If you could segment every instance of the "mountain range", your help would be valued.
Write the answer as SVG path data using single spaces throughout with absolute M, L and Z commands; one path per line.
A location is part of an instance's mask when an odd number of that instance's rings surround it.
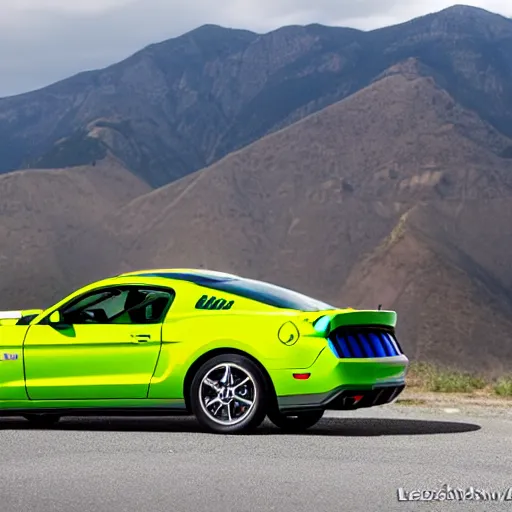
M 262 137 L 342 99 L 367 86 L 390 67 L 411 57 L 419 59 L 425 71 L 467 108 L 472 109 L 507 135 L 512 135 L 512 97 L 507 90 L 512 77 L 512 20 L 478 9 L 455 5 L 455 7 L 399 25 L 368 32 L 316 25 L 285 27 L 264 35 L 207 25 L 174 39 L 150 46 L 127 59 L 106 69 L 83 73 L 38 91 L 0 100 L 0 138 L 5 142 L 0 150 L 0 172 L 30 167 L 52 168 L 87 164 L 110 151 L 152 186 L 161 186 L 202 168 Z
M 316 25 L 284 27 L 266 35 L 208 25 L 177 38 L 151 46 L 107 69 L 84 73 L 38 91 L 0 100 L 0 250 L 1 308 L 42 307 L 76 287 L 106 275 L 139 268 L 193 266 L 236 272 L 291 287 L 341 306 L 374 308 L 379 304 L 398 311 L 401 341 L 412 359 L 433 361 L 495 374 L 512 370 L 512 268 L 508 263 L 512 239 L 512 20 L 477 8 L 456 6 L 398 25 L 368 32 Z

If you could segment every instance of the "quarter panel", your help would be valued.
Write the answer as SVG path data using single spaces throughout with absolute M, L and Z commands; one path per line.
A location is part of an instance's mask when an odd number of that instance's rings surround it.
M 250 346 L 235 340 L 217 340 L 206 344 L 188 343 L 181 344 L 175 343 L 163 344 L 159 364 L 151 382 L 149 398 L 153 399 L 164 398 L 177 398 L 182 399 L 184 396 L 184 381 L 188 370 L 196 360 L 208 352 L 218 349 L 228 349 L 240 350 L 261 361 L 261 357 Z
M 260 362 L 267 370 L 293 368 L 307 368 L 313 364 L 322 350 L 326 345 L 326 341 L 316 337 L 300 336 L 292 345 L 287 345 L 280 341 L 278 334 L 283 324 L 298 321 L 299 316 L 295 313 L 265 313 L 214 311 L 203 311 L 196 314 L 180 315 L 169 314 L 162 331 L 162 348 L 160 358 L 150 386 L 149 398 L 182 398 L 185 375 L 194 362 L 206 353 L 216 349 L 232 349 L 245 352 Z

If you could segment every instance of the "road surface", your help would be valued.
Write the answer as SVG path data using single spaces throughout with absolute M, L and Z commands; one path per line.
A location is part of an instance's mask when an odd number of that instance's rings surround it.
M 398 501 L 399 491 L 403 499 L 413 491 L 439 490 L 444 485 L 465 489 L 471 486 L 486 491 L 506 492 L 512 485 L 512 408 L 436 409 L 397 405 L 347 413 L 333 413 L 305 435 L 284 435 L 267 423 L 252 436 L 224 436 L 202 433 L 194 419 L 185 418 L 99 418 L 65 419 L 58 426 L 48 430 L 32 429 L 23 419 L 0 419 L 2 446 L 0 460 L 0 512 L 231 512 L 339 512 L 473 510 L 512 510 L 512 502 L 490 503 L 467 500 L 463 503 Z

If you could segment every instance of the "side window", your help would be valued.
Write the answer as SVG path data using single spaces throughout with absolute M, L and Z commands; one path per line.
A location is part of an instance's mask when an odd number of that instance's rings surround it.
M 127 293 L 126 300 L 122 311 L 115 314 L 109 317 L 109 323 L 136 324 L 149 324 L 161 322 L 173 297 L 170 292 L 161 290 L 142 289 L 138 288 L 132 288 Z
M 71 324 L 144 324 L 161 322 L 173 297 L 171 293 L 167 291 L 146 289 L 131 287 L 124 289 L 111 289 L 93 293 L 73 303 L 62 310 L 63 322 Z

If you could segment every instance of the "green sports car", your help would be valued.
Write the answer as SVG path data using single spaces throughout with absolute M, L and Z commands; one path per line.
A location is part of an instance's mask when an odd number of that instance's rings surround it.
M 395 336 L 396 313 L 391 311 L 339 309 L 299 293 L 264 282 L 213 271 L 181 269 L 135 271 L 97 282 L 76 291 L 48 309 L 0 312 L 0 414 L 22 416 L 38 425 L 51 425 L 63 416 L 192 414 L 208 430 L 220 433 L 236 433 L 256 428 L 267 417 L 281 429 L 296 431 L 311 427 L 322 418 L 325 410 L 343 410 L 380 405 L 393 401 L 404 388 L 408 361 Z

